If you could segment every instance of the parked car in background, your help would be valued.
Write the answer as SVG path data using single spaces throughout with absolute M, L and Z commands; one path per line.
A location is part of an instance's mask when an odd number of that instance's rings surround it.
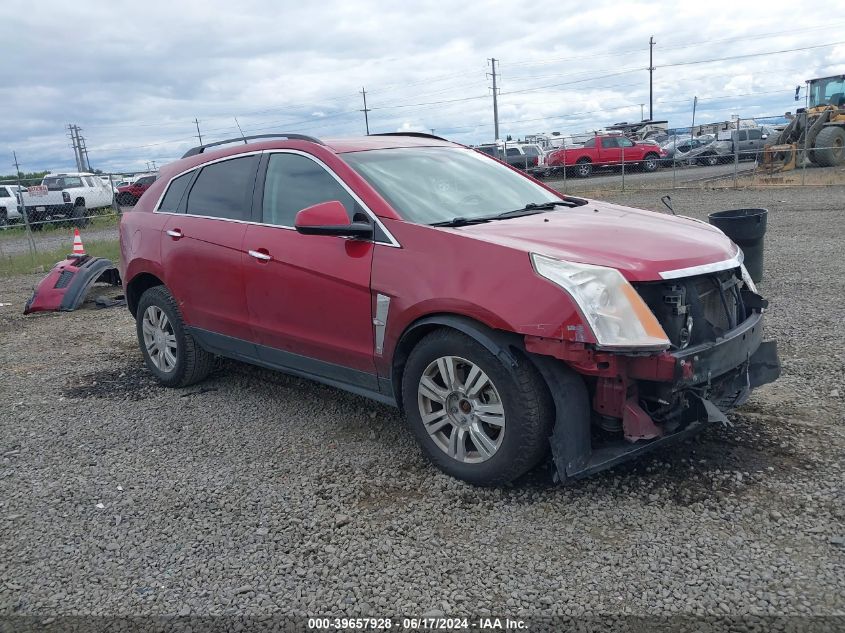
M 143 194 L 158 177 L 154 175 L 148 175 L 139 178 L 132 183 L 119 187 L 116 199 L 117 203 L 121 206 L 134 206 Z
M 20 196 L 16 185 L 0 185 L 0 227 L 5 226 L 22 218 Z
M 617 167 L 624 164 L 650 172 L 657 170 L 661 159 L 665 157 L 665 151 L 659 146 L 650 143 L 634 142 L 620 134 L 614 135 L 596 135 L 580 146 L 557 150 L 548 156 L 547 164 L 549 168 L 558 171 L 565 168 L 578 177 L 588 178 L 596 168 Z
M 89 212 L 112 204 L 113 194 L 107 183 L 103 183 L 95 174 L 83 172 L 81 173 L 69 173 L 49 174 L 43 178 L 41 185 L 28 188 L 22 195 L 29 222 L 37 231 L 47 222 L 58 220 L 69 220 L 79 227 L 87 226 Z
M 717 140 L 713 145 L 713 150 L 719 161 L 732 161 L 738 153 L 738 160 L 756 160 L 763 151 L 768 135 L 760 128 L 741 128 L 719 133 Z
M 779 366 L 775 343 L 763 341 L 765 302 L 743 266 L 743 252 L 717 228 L 700 221 L 566 196 L 479 152 L 429 135 L 377 135 L 326 141 L 290 133 L 274 139 L 247 137 L 195 148 L 167 167 L 120 223 L 120 275 L 146 367 L 163 386 L 184 387 L 205 379 L 219 355 L 313 379 L 400 408 L 427 458 L 447 474 L 479 485 L 503 485 L 527 472 L 551 455 L 561 478 L 582 477 L 717 423 L 729 424 L 724 412 L 746 401 L 752 388 L 778 378 Z
M 705 165 L 716 165 L 720 160 L 711 146 L 717 138 L 713 135 L 702 135 L 694 138 L 687 137 L 677 137 L 661 146 L 667 155 L 661 161 L 665 164 L 681 162 L 688 162 Z
M 542 148 L 539 144 L 530 144 L 509 143 L 505 144 L 487 144 L 478 146 L 474 149 L 505 162 L 514 167 L 536 176 L 542 176 L 548 171 L 546 165 L 546 155 Z

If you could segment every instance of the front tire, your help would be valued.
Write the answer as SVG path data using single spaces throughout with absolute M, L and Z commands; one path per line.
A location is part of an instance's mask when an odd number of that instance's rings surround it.
M 185 387 L 203 380 L 210 372 L 213 366 L 214 356 L 199 346 L 187 330 L 174 299 L 164 286 L 154 286 L 143 293 L 138 305 L 136 315 L 136 329 L 140 348 L 147 366 L 161 384 L 168 387 Z
M 508 368 L 477 341 L 459 332 L 444 328 L 430 333 L 418 343 L 409 356 L 403 375 L 402 393 L 406 419 L 427 457 L 446 474 L 476 485 L 500 485 L 511 481 L 533 469 L 546 454 L 554 416 L 552 402 L 545 384 L 536 369 L 525 359 L 520 359 L 518 367 Z
M 659 157 L 655 154 L 647 154 L 642 164 L 642 168 L 644 172 L 651 173 L 657 171 L 659 164 Z

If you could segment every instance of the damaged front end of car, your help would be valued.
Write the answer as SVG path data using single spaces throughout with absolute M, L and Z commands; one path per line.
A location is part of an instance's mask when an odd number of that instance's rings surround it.
M 552 357 L 564 363 L 541 363 L 541 369 L 550 385 L 557 406 L 557 418 L 551 441 L 554 463 L 561 479 L 584 477 L 662 445 L 694 434 L 714 422 L 728 423 L 725 412 L 744 403 L 753 388 L 777 380 L 781 370 L 775 342 L 763 342 L 763 314 L 768 304 L 759 294 L 739 261 L 737 267 L 686 276 L 669 275 L 658 281 L 632 283 L 635 292 L 655 317 L 669 344 L 661 351 L 608 350 L 588 343 L 526 335 L 524 349 L 540 358 Z M 555 386 L 566 384 L 565 372 L 575 370 L 587 385 L 590 424 L 583 423 L 582 416 L 572 415 L 572 394 L 561 393 Z

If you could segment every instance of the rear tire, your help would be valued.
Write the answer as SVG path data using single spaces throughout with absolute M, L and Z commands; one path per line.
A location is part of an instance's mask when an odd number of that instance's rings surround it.
M 589 159 L 581 159 L 576 163 L 575 170 L 575 175 L 581 178 L 587 178 L 591 176 L 592 172 L 592 165 Z
M 718 165 L 720 159 L 714 154 L 713 154 L 702 157 L 700 160 L 700 164 L 706 166 L 712 167 Z
M 71 213 L 72 225 L 78 228 L 85 228 L 89 224 L 90 220 L 87 216 L 87 210 L 84 204 L 80 205 L 76 204 L 73 208 Z
M 822 129 L 817 136 L 815 142 L 815 147 L 812 153 L 814 163 L 821 167 L 832 167 L 842 165 L 845 161 L 845 128 L 830 126 Z
M 201 381 L 212 371 L 215 356 L 199 346 L 187 330 L 185 326 L 175 300 L 164 286 L 155 286 L 145 291 L 139 301 L 136 313 L 136 330 L 140 348 L 146 365 L 161 384 L 167 387 L 185 387 Z
M 554 408 L 545 382 L 530 362 L 521 358 L 516 368 L 507 367 L 477 341 L 457 331 L 445 328 L 429 333 L 413 349 L 406 364 L 402 379 L 402 393 L 406 420 L 429 460 L 448 475 L 481 486 L 500 485 L 511 481 L 533 469 L 548 452 L 548 440 L 554 420 Z

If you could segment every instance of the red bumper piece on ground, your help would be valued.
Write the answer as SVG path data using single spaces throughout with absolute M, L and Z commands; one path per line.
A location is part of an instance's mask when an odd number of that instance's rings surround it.
M 120 275 L 111 260 L 87 255 L 78 257 L 71 256 L 55 265 L 50 272 L 37 286 L 32 296 L 25 305 L 24 314 L 45 311 L 72 311 L 81 305 L 89 289 L 94 283 L 101 282 L 116 285 L 120 285 Z

